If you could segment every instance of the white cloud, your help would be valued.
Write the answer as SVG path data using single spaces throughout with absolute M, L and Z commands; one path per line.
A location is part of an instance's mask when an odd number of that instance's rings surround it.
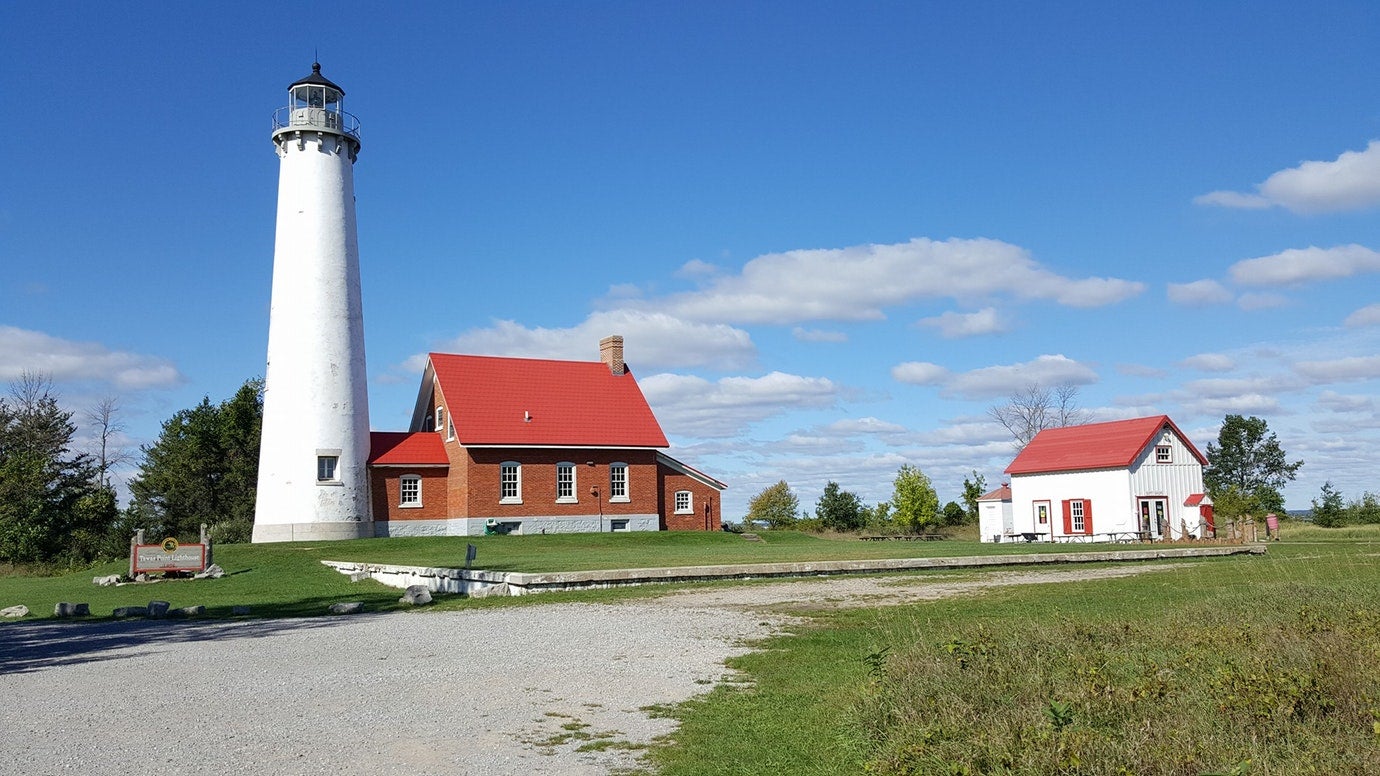
M 1166 373 L 1165 369 L 1139 364 L 1119 364 L 1114 367 L 1117 373 L 1128 376 L 1154 379 L 1164 377 Z
M 1005 332 L 1009 329 L 995 308 L 989 307 L 971 313 L 961 313 L 948 311 L 939 316 L 919 320 L 920 325 L 938 328 L 944 338 L 960 338 Z
M 1361 308 L 1350 314 L 1344 321 L 1344 325 L 1348 327 L 1360 327 L 1380 325 L 1380 304 L 1373 304 Z
M 825 427 L 830 433 L 848 435 L 854 434 L 887 435 L 905 433 L 907 428 L 901 425 L 870 417 L 848 418 L 832 422 Z
M 1321 393 L 1316 401 L 1319 408 L 1335 412 L 1361 412 L 1372 411 L 1375 407 L 1374 397 L 1363 395 L 1347 395 L 1328 390 Z
M 1223 372 L 1230 371 L 1236 367 L 1235 361 L 1228 356 L 1222 354 L 1206 353 L 1192 356 L 1184 359 L 1181 363 L 1182 367 L 1209 372 Z
M 183 382 L 184 378 L 170 361 L 158 357 L 110 349 L 98 342 L 80 342 L 59 338 L 42 332 L 0 325 L 0 380 L 11 381 L 18 379 L 26 372 L 49 376 L 56 383 L 72 381 L 93 381 L 107 383 L 119 389 L 136 390 L 171 387 Z
M 1380 378 L 1380 356 L 1366 356 L 1314 361 L 1303 361 L 1295 364 L 1295 370 L 1317 384 L 1365 380 Z
M 1252 311 L 1278 308 L 1288 304 L 1288 299 L 1281 295 L 1273 293 L 1247 293 L 1241 295 L 1237 301 L 1240 308 L 1245 311 Z
M 803 342 L 826 343 L 843 343 L 849 339 L 844 332 L 793 327 L 792 336 L 797 340 Z
M 1247 415 L 1272 415 L 1285 414 L 1277 398 L 1260 394 L 1242 394 L 1234 396 L 1194 398 L 1187 401 L 1183 405 L 1191 414 L 1208 415 L 1240 414 Z
M 1196 204 L 1241 208 L 1283 207 L 1297 213 L 1318 213 L 1359 209 L 1380 204 L 1380 141 L 1372 140 L 1364 151 L 1345 151 L 1334 161 L 1305 161 L 1295 167 L 1276 172 L 1255 187 L 1258 193 L 1252 194 L 1227 191 L 1219 191 L 1194 198 Z
M 907 362 L 892 368 L 891 375 L 897 381 L 911 384 L 940 386 L 942 396 L 975 399 L 1005 396 L 1033 384 L 1046 386 L 1091 384 L 1097 381 L 1097 375 L 1091 368 L 1060 354 L 1042 355 L 1031 361 L 1023 363 L 985 367 L 962 373 L 952 373 L 943 367 L 927 362 Z
M 719 273 L 720 269 L 717 265 L 698 259 L 691 259 L 682 265 L 675 273 L 675 277 L 688 278 L 702 278 L 714 275 Z
M 1307 386 L 1305 382 L 1290 376 L 1276 375 L 1272 376 L 1233 378 L 1216 378 L 1195 380 L 1185 383 L 1182 390 L 1189 396 L 1203 397 L 1210 399 L 1226 399 L 1243 396 L 1273 394 L 1300 390 Z
M 734 369 L 752 365 L 757 352 L 747 332 L 724 324 L 688 322 L 663 313 L 623 310 L 595 312 L 575 327 L 562 328 L 526 327 L 514 321 L 500 320 L 485 328 L 472 329 L 436 346 L 437 351 L 500 356 L 581 360 L 598 360 L 598 341 L 611 333 L 624 335 L 626 361 L 640 371 L 646 368 L 668 368 L 709 367 L 719 369 Z M 403 366 L 413 373 L 419 371 L 425 355 L 413 357 Z
M 1204 306 L 1229 303 L 1233 300 L 1234 294 L 1215 280 L 1204 279 L 1182 284 L 1169 283 L 1167 287 L 1167 297 L 1172 303 L 1190 306 Z
M 1240 261 L 1231 266 L 1230 273 L 1236 282 L 1247 285 L 1299 285 L 1307 282 L 1344 278 L 1359 274 L 1380 271 L 1380 254 L 1356 243 L 1324 249 L 1316 247 L 1301 249 L 1290 249 L 1274 255 Z
M 703 289 L 642 301 L 640 309 L 663 311 L 685 320 L 742 323 L 788 324 L 816 320 L 876 320 L 884 318 L 884 309 L 924 299 L 949 298 L 966 302 L 994 295 L 1052 301 L 1074 307 L 1097 307 L 1121 301 L 1142 292 L 1143 283 L 1113 278 L 1068 278 L 1042 267 L 1023 248 L 995 240 L 983 239 L 935 241 L 919 237 L 906 243 L 861 245 L 842 249 L 808 249 L 760 256 L 748 262 L 739 274 L 711 278 Z
M 835 404 L 841 389 L 829 379 L 773 372 L 759 378 L 727 377 L 714 382 L 696 376 L 672 374 L 658 374 L 639 380 L 642 389 L 667 434 L 707 438 L 728 436 L 740 432 L 749 424 L 796 409 L 826 407 Z

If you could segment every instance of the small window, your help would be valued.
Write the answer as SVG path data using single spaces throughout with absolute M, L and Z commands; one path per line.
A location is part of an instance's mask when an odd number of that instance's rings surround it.
M 417 475 L 403 475 L 400 479 L 400 507 L 407 508 L 422 507 L 421 492 L 421 478 Z
M 687 490 L 681 490 L 674 493 L 674 510 L 675 514 L 693 514 L 692 492 Z
M 557 463 L 556 476 L 556 502 L 561 503 L 576 503 L 576 485 L 575 464 L 568 462 Z
M 522 503 L 521 492 L 521 465 L 516 462 L 504 462 L 500 468 L 500 503 L 511 503 L 518 504 Z
M 1084 502 L 1081 500 L 1072 500 L 1070 503 L 1070 513 L 1073 533 L 1086 533 L 1085 521 Z
M 611 502 L 619 501 L 624 502 L 629 501 L 628 488 L 628 468 L 626 463 L 612 463 L 610 467 L 610 486 L 609 493 Z
M 629 521 L 625 519 L 614 519 L 610 521 L 610 532 L 625 532 L 629 530 Z
M 447 429 L 446 437 L 447 441 L 455 440 L 455 429 L 453 420 L 453 416 L 447 418 L 446 431 Z
M 435 411 L 435 424 L 434 429 L 437 431 L 441 431 L 446 428 L 446 413 L 444 408 L 438 406 Z
M 1163 464 L 1172 463 L 1172 447 L 1169 445 L 1158 445 L 1155 449 L 1155 457 L 1156 463 Z
M 317 459 L 317 478 L 318 482 L 338 482 L 338 465 L 339 457 L 334 455 L 319 455 Z

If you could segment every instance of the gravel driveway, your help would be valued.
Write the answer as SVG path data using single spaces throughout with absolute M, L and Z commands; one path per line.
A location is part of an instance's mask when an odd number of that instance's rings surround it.
M 0 626 L 0 774 L 402 774 L 604 774 L 634 767 L 640 746 L 672 730 L 671 720 L 649 718 L 643 707 L 684 701 L 727 676 L 724 660 L 747 650 L 747 643 L 789 625 L 789 608 L 804 605 L 878 605 L 978 592 L 985 587 L 1129 575 L 1171 567 L 1158 564 L 1061 571 L 988 572 L 956 579 L 930 576 L 835 578 L 684 590 L 663 596 L 619 604 L 555 604 L 450 612 L 416 612 L 291 620 L 46 623 Z M 605 748 L 583 752 L 578 749 L 595 741 Z

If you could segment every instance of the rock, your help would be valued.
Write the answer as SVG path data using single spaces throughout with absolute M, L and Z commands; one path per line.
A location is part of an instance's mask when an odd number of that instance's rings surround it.
M 169 602 L 165 601 L 153 600 L 147 605 L 148 616 L 155 618 L 163 618 L 167 615 L 171 607 Z
M 93 577 L 93 584 L 100 586 L 113 586 L 118 584 L 121 580 L 121 576 L 117 574 L 115 575 L 99 576 Z
M 0 617 L 11 618 L 19 618 L 27 616 L 30 611 L 26 605 L 15 605 L 6 608 L 0 611 Z
M 54 611 L 54 616 L 60 618 L 89 616 L 89 605 L 84 603 L 58 602 L 55 606 Z
M 148 582 L 149 578 L 148 574 L 141 572 L 134 577 L 134 582 Z
M 364 608 L 363 602 L 356 601 L 354 602 L 341 602 L 333 604 L 329 607 L 329 611 L 333 614 L 354 614 L 362 612 Z
M 468 596 L 473 599 L 484 598 L 496 596 L 502 597 L 510 595 L 509 587 L 507 583 L 498 583 L 500 584 L 482 586 L 476 585 L 472 586 L 469 591 Z
M 365 571 L 357 571 L 349 573 L 348 577 L 351 582 L 359 582 L 370 578 L 369 572 Z
M 429 589 L 423 585 L 413 585 L 406 588 L 404 595 L 399 600 L 399 602 L 414 605 L 421 605 L 431 603 L 433 599 Z
M 136 617 L 147 617 L 149 613 L 148 607 L 142 606 L 126 606 L 113 609 L 113 616 L 117 619 L 122 619 Z
M 193 575 L 193 579 L 218 579 L 225 576 L 224 570 L 218 564 L 212 564 L 202 571 Z
M 170 614 L 180 617 L 194 617 L 199 616 L 205 613 L 205 607 L 201 605 L 181 607 Z
M 233 605 L 230 613 L 234 616 L 245 616 L 251 614 L 251 607 L 247 605 Z

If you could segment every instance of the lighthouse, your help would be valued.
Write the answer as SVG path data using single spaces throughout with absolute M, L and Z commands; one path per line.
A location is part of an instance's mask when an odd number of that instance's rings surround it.
M 369 426 L 360 276 L 352 169 L 360 147 L 358 120 L 343 109 L 344 90 L 322 75 L 319 62 L 313 64 L 311 74 L 289 85 L 289 103 L 275 112 L 272 137 L 280 166 L 262 433 L 253 542 L 313 541 L 373 537 L 368 478 Z

